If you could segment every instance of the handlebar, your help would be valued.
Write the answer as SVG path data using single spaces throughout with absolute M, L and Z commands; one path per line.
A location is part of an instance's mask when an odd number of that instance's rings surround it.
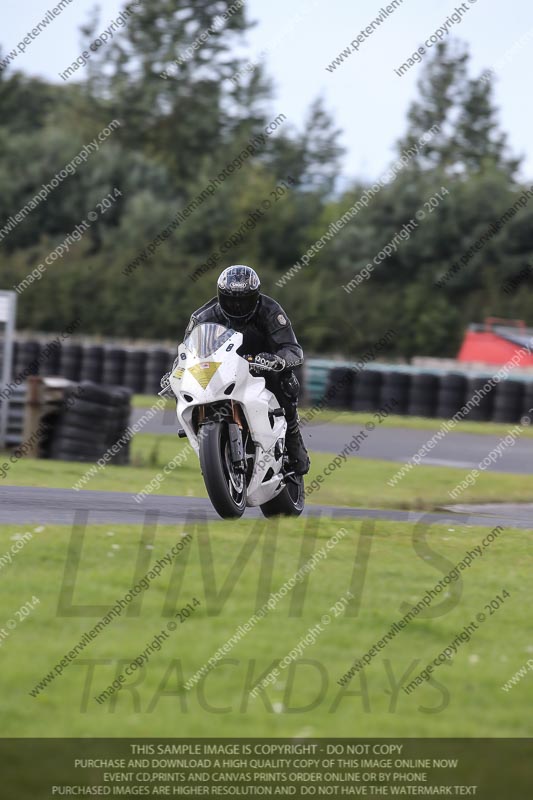
M 285 368 L 285 363 L 283 360 L 275 366 L 271 366 L 259 363 L 255 361 L 255 357 L 251 355 L 243 355 L 242 357 L 248 362 L 250 369 L 260 372 L 272 372 L 277 373 L 282 372 Z M 161 389 L 158 393 L 159 398 L 168 396 L 173 397 L 175 396 L 170 384 L 170 379 L 166 385 L 162 385 Z M 169 379 L 171 372 L 166 374 L 162 379 L 165 378 Z M 176 360 L 173 366 L 173 370 L 176 365 Z
M 251 355 L 244 355 L 243 357 L 249 364 L 250 368 L 255 370 L 269 372 L 280 372 L 284 370 L 285 366 L 281 364 L 277 367 L 273 367 L 256 363 L 254 360 L 255 357 Z

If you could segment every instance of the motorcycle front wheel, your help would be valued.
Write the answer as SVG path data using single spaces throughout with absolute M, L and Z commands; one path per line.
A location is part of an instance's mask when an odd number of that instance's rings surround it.
M 210 423 L 202 429 L 199 446 L 199 453 L 201 469 L 208 494 L 212 504 L 219 515 L 225 519 L 241 517 L 246 507 L 246 483 L 244 474 L 235 471 L 231 458 L 228 427 L 224 422 Z

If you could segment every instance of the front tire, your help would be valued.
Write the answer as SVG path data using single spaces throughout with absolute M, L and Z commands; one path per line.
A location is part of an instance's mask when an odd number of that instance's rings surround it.
M 265 517 L 282 516 L 300 516 L 305 505 L 304 481 L 303 476 L 292 476 L 286 480 L 286 485 L 276 497 L 260 506 L 262 512 Z
M 221 517 L 226 519 L 242 517 L 246 506 L 246 483 L 244 474 L 235 473 L 231 459 L 229 439 L 227 425 L 222 422 L 208 424 L 200 428 L 201 433 L 199 447 L 199 453 L 201 469 L 208 494 L 214 508 Z

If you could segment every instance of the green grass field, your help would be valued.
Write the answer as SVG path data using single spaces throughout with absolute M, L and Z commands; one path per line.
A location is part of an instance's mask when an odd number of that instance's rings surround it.
M 469 470 L 426 466 L 415 467 L 398 485 L 391 487 L 387 482 L 402 465 L 391 462 L 351 457 L 308 496 L 307 502 L 328 505 L 363 507 L 429 510 L 454 503 L 515 502 L 532 502 L 531 476 L 488 472 L 482 473 L 476 483 L 461 494 L 457 501 L 452 501 L 448 495 L 467 474 Z M 90 490 L 119 491 L 136 494 L 142 491 L 165 466 L 188 446 L 173 435 L 140 434 L 134 437 L 132 452 L 132 466 L 126 467 L 109 466 L 97 473 L 83 488 Z M 87 471 L 90 465 L 78 463 L 24 459 L 13 465 L 0 485 L 36 486 L 59 488 L 71 488 Z M 207 497 L 196 455 L 192 452 L 187 459 L 154 488 L 154 494 Z M 311 453 L 312 463 L 306 482 L 310 487 L 313 481 L 331 461 L 332 456 L 324 453 Z
M 529 610 L 532 600 L 530 531 L 506 530 L 447 593 L 436 598 L 426 619 L 419 617 L 344 688 L 336 680 L 404 614 L 403 603 L 413 604 L 489 532 L 457 523 L 430 527 L 425 545 L 419 530 L 406 523 L 343 521 L 339 519 L 263 521 L 258 525 L 246 519 L 191 528 L 164 526 L 143 531 L 140 526 L 91 526 L 76 539 L 67 526 L 48 526 L 33 535 L 9 566 L 0 561 L 0 655 L 3 663 L 3 736 L 150 736 L 392 736 L 531 736 L 531 726 L 523 710 L 533 701 L 533 680 L 528 676 L 508 693 L 500 688 L 533 654 Z M 383 508 L 434 509 L 451 502 L 447 494 L 465 475 L 467 470 L 418 466 L 395 488 L 386 483 L 400 465 L 352 457 L 307 498 L 310 503 Z M 86 489 L 139 493 L 187 444 L 170 435 L 138 434 L 133 440 L 131 467 L 107 467 L 85 484 Z M 192 535 L 191 543 L 151 585 L 134 614 L 115 618 L 62 673 L 33 698 L 29 693 L 134 583 L 135 569 L 142 576 L 186 531 Z M 224 661 L 188 692 L 183 685 L 274 592 L 342 526 L 348 533 L 311 574 L 305 591 L 297 586 L 226 654 Z M 70 488 L 85 474 L 91 465 L 23 459 L 11 467 L 2 485 Z M 436 669 L 432 679 L 408 695 L 402 689 L 504 588 L 512 594 L 450 662 Z M 461 495 L 461 502 L 531 501 L 530 477 L 485 472 L 475 485 Z M 140 673 L 126 677 L 122 689 L 100 705 L 94 698 L 116 681 L 125 669 L 194 597 L 201 602 L 187 621 L 178 624 Z M 206 496 L 196 456 L 192 454 L 155 489 L 155 495 Z M 262 694 L 253 699 L 248 692 L 319 624 L 323 627 Z M 26 528 L 0 525 L 0 555 L 6 553 Z M 325 468 L 332 456 L 314 453 L 308 484 Z M 332 608 L 350 589 L 356 599 L 349 613 Z M 26 619 L 18 610 L 38 597 Z M 78 566 L 70 549 L 76 540 L 80 546 Z
M 433 600 L 431 619 L 418 617 L 343 689 L 335 681 L 404 613 L 401 604 L 413 604 L 484 537 L 487 529 L 435 526 L 428 531 L 428 544 L 415 551 L 411 525 L 336 520 L 267 522 L 255 528 L 250 521 L 224 522 L 189 530 L 193 540 L 143 595 L 138 615 L 116 617 L 67 669 L 35 698 L 28 693 L 119 598 L 130 589 L 140 555 L 156 563 L 183 534 L 183 527 L 161 527 L 142 536 L 140 526 L 93 526 L 85 530 L 78 567 L 64 578 L 71 532 L 68 527 L 47 526 L 33 536 L 1 571 L 2 736 L 205 736 L 494 736 L 532 736 L 531 716 L 524 712 L 533 703 L 533 674 L 506 693 L 500 687 L 531 657 L 533 646 L 529 617 L 533 595 L 530 532 L 505 530 L 462 576 L 461 586 Z M 295 588 L 226 654 L 226 659 L 196 687 L 187 692 L 182 685 L 301 565 L 301 548 L 305 541 L 307 559 L 343 526 L 347 534 L 311 572 L 305 594 Z M 451 663 L 435 670 L 434 680 L 408 695 L 401 688 L 433 658 L 504 588 L 512 594 L 460 650 Z M 95 699 L 172 619 L 174 612 L 195 597 L 201 602 L 188 620 L 178 626 L 140 674 L 129 679 L 115 698 L 99 705 Z M 250 699 L 247 694 L 257 680 L 293 649 L 318 622 L 324 630 L 259 698 Z M 0 527 L 0 555 L 6 552 L 25 527 Z M 357 599 L 353 616 L 330 609 L 350 589 Z M 7 622 L 35 595 L 41 602 L 11 630 Z

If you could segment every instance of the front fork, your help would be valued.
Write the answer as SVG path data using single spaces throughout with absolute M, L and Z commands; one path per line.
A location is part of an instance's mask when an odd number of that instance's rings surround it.
M 236 472 L 240 473 L 244 473 L 246 464 L 243 440 L 243 424 L 242 411 L 239 404 L 231 400 L 231 419 L 229 413 L 226 417 L 228 429 L 230 453 L 232 464 Z M 205 407 L 201 405 L 198 409 L 198 427 L 206 421 Z
M 243 427 L 242 412 L 239 404 L 232 400 L 231 403 L 233 421 L 228 423 L 229 439 L 231 459 L 236 472 L 244 473 L 246 465 L 243 438 Z

